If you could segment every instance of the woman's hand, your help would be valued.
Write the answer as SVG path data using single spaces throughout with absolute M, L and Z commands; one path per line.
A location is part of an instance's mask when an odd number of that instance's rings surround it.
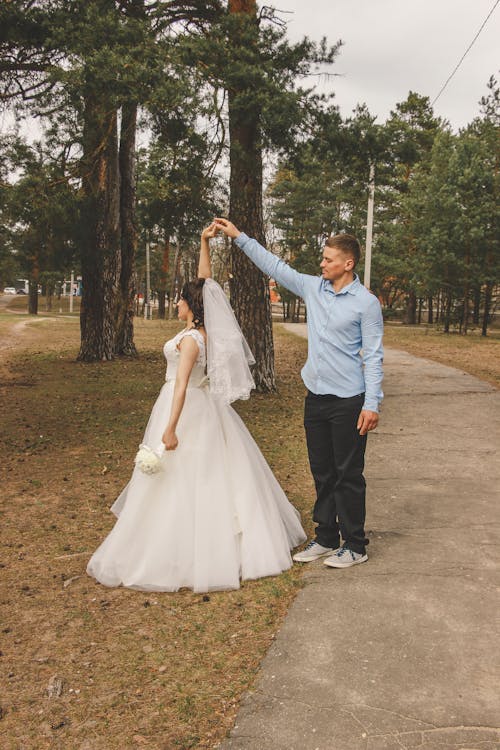
M 173 450 L 177 449 L 178 443 L 178 439 L 174 430 L 172 430 L 167 427 L 164 432 L 162 436 L 162 442 L 164 443 L 166 451 Z
M 223 218 L 215 218 L 214 223 L 218 230 L 222 230 L 226 235 L 233 239 L 237 237 L 242 233 L 236 227 L 236 226 L 229 221 Z
M 201 235 L 201 239 L 206 240 L 215 237 L 219 229 L 214 221 L 207 227 L 203 230 Z

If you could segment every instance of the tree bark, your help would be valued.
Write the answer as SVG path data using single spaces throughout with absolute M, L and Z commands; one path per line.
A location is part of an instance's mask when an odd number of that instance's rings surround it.
M 121 259 L 120 240 L 120 200 L 118 158 L 117 111 L 107 104 L 101 92 L 99 96 L 87 95 L 84 110 L 82 173 L 82 201 L 80 217 L 80 227 L 82 251 L 82 279 L 83 291 L 80 317 L 81 343 L 78 360 L 88 362 L 113 359 L 116 349 L 116 311 Z
M 29 279 L 28 286 L 28 314 L 33 315 L 38 315 L 38 274 L 34 273 L 32 277 Z
M 168 273 L 169 269 L 170 253 L 170 238 L 168 235 L 165 240 L 163 251 L 161 273 L 161 278 L 160 285 L 158 289 L 158 319 L 165 319 L 166 313 L 165 298 L 167 290 Z
M 445 333 L 449 333 L 450 325 L 451 314 L 452 296 L 451 292 L 447 291 L 446 295 L 444 316 L 444 329 L 443 329 Z
M 469 247 L 466 253 L 465 261 L 466 265 L 466 272 L 465 285 L 463 299 L 463 304 L 462 317 L 460 323 L 460 332 L 465 335 L 468 329 L 469 313 L 470 278 L 470 259 L 471 253 Z
M 433 311 L 433 297 L 429 295 L 428 300 L 428 321 L 427 319 L 428 324 L 432 324 L 434 322 Z
M 250 84 L 246 82 L 243 75 L 228 91 L 230 147 L 230 220 L 265 246 L 262 200 L 262 153 L 260 123 L 260 113 Z M 257 389 L 262 392 L 276 390 L 274 368 L 274 352 L 271 309 L 268 279 L 247 258 L 237 247 L 233 245 L 231 259 L 230 293 L 233 308 L 256 361 L 253 374 Z M 248 32 L 249 24 L 254 24 L 252 31 L 254 50 L 257 51 L 258 37 L 257 9 L 255 0 L 229 0 L 229 14 L 240 14 L 242 27 Z M 237 55 L 238 39 L 232 38 L 233 49 Z M 241 53 L 247 53 L 246 46 Z
M 417 300 L 415 292 L 410 291 L 408 295 L 406 309 L 405 322 L 410 325 L 416 324 L 417 308 Z
M 481 336 L 487 336 L 487 331 L 489 320 L 491 305 L 493 286 L 492 282 L 488 282 L 485 287 L 484 306 L 482 323 L 482 327 Z
M 480 321 L 480 312 L 481 294 L 481 290 L 480 286 L 474 287 L 473 300 L 473 325 L 479 325 Z
M 172 319 L 174 315 L 174 300 L 176 292 L 176 286 L 179 268 L 180 254 L 180 248 L 178 243 L 176 247 L 173 266 L 172 269 L 171 285 L 170 289 L 168 309 L 168 318 Z
M 135 155 L 137 108 L 137 103 L 123 105 L 122 110 L 119 156 L 120 188 L 120 223 L 121 235 L 120 239 L 121 261 L 118 299 L 117 303 L 115 352 L 120 355 L 137 356 L 137 350 L 134 343 L 134 330 L 133 326 L 135 290 L 134 277 L 133 271 L 137 246 L 137 232 L 135 218 L 136 190 Z

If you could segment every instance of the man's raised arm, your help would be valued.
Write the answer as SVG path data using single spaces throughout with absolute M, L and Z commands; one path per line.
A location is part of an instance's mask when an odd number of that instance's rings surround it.
M 235 240 L 236 244 L 259 269 L 272 278 L 279 284 L 303 299 L 305 292 L 305 275 L 298 272 L 272 253 L 268 251 L 254 239 L 239 231 L 234 224 L 223 218 L 217 218 L 213 220 L 215 225 L 229 237 Z

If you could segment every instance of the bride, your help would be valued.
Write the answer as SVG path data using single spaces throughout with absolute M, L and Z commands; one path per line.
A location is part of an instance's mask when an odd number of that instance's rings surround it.
M 230 403 L 238 398 L 248 398 L 254 385 L 248 365 L 253 358 L 223 291 L 211 277 L 209 241 L 218 231 L 213 223 L 202 232 L 198 279 L 184 285 L 177 307 L 179 319 L 187 326 L 163 347 L 167 363 L 166 381 L 152 410 L 142 443 L 152 449 L 157 448 L 159 471 L 145 474 L 137 464 L 129 482 L 111 508 L 119 520 L 89 561 L 86 571 L 104 585 L 155 591 L 175 591 L 186 586 L 196 592 L 239 588 L 240 581 L 278 574 L 292 566 L 290 550 L 305 540 L 298 512 L 290 504 L 250 434 Z

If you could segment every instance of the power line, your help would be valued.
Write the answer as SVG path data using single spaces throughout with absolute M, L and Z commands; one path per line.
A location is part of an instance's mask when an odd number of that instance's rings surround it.
M 449 76 L 437 95 L 431 103 L 432 107 L 439 98 L 446 88 L 448 84 L 451 80 L 459 68 L 466 56 L 472 47 L 482 31 L 487 22 L 497 6 L 499 4 L 500 0 L 496 0 L 495 4 L 494 4 L 472 41 L 467 48 L 461 58 L 452 72 Z

